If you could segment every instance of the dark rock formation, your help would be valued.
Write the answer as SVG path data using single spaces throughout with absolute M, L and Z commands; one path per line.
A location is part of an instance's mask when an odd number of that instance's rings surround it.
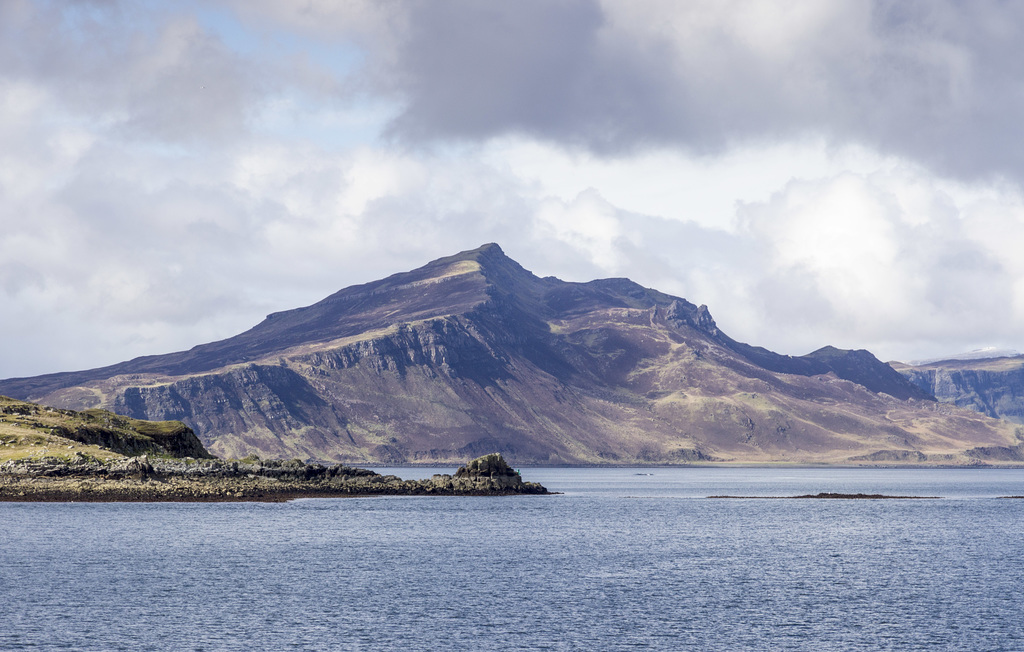
M 829 500 L 833 499 L 844 500 L 917 499 L 937 499 L 937 496 L 920 496 L 888 495 L 878 494 L 821 492 L 817 494 L 809 494 L 793 496 L 731 496 L 727 495 L 715 496 L 709 496 L 709 498 L 726 499 L 821 499 Z
M 795 496 L 792 498 L 803 499 L 867 499 L 871 500 L 886 499 L 934 499 L 939 498 L 934 496 L 907 496 L 893 495 L 871 494 L 858 493 L 852 494 L 842 493 L 823 492 L 816 494 Z
M 517 488 L 522 484 L 520 474 L 512 469 L 505 461 L 500 454 L 494 453 L 473 460 L 468 464 L 458 469 L 452 481 L 457 486 L 477 487 L 483 489 L 498 491 L 505 491 Z
M 850 461 L 865 462 L 924 462 L 928 460 L 928 456 L 918 451 L 912 450 L 887 449 L 873 452 L 869 454 L 850 457 Z
M 170 455 L 176 457 L 186 457 L 209 458 L 213 457 L 205 448 L 192 430 L 180 422 L 162 422 L 161 426 L 151 427 L 144 421 L 132 420 L 136 425 L 136 431 L 140 436 L 127 436 L 120 428 L 97 425 L 85 425 L 72 429 L 58 427 L 53 429 L 53 434 L 86 444 L 94 444 L 125 455 L 137 455 L 150 453 Z M 123 419 L 113 418 L 112 423 L 124 423 Z
M 33 501 L 137 501 L 250 500 L 277 501 L 300 497 L 395 495 L 490 496 L 549 494 L 542 485 L 525 481 L 497 455 L 488 455 L 459 468 L 455 476 L 444 474 L 421 480 L 402 480 L 395 476 L 340 465 L 326 466 L 298 461 L 265 461 L 254 459 L 239 461 L 150 459 L 146 457 L 128 458 L 105 463 L 82 456 L 69 462 L 53 458 L 16 460 L 0 464 L 0 500 Z

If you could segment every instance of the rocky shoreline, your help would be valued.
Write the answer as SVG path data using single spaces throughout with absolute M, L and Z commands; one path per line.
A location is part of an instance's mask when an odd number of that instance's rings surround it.
M 13 460 L 0 465 L 0 501 L 15 502 L 217 502 L 249 501 L 281 502 L 298 498 L 372 496 L 497 496 L 551 493 L 539 483 L 524 482 L 518 472 L 509 467 L 500 454 L 491 454 L 473 460 L 452 475 L 439 474 L 423 480 L 403 480 L 393 475 L 383 475 L 367 470 L 338 465 L 307 464 L 297 460 L 286 461 L 197 459 L 165 459 L 140 456 L 105 462 L 80 455 L 69 461 L 53 458 Z

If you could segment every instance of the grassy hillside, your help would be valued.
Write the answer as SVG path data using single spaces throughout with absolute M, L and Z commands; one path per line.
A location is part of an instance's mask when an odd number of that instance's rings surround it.
M 18 459 L 52 457 L 69 461 L 84 456 L 101 460 L 144 454 L 162 456 L 207 458 L 212 457 L 187 426 L 177 421 L 151 422 L 124 417 L 105 410 L 93 409 L 78 412 L 70 410 L 50 408 L 0 395 L 0 463 Z

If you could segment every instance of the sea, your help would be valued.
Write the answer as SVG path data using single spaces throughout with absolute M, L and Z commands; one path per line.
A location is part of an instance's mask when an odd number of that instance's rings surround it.
M 304 499 L 286 503 L 0 504 L 0 650 L 1024 650 L 1024 500 L 1004 497 L 1024 495 L 1024 469 L 624 468 L 523 468 L 522 476 L 562 493 L 550 496 L 496 497 L 399 497 Z M 821 492 L 919 496 L 911 500 L 769 499 Z M 409 479 L 454 469 L 377 469 Z

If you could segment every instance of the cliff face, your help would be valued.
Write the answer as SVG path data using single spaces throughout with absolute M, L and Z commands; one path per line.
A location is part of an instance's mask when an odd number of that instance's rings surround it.
M 937 460 L 966 461 L 963 450 L 1015 444 L 1010 426 L 941 404 L 866 351 L 844 351 L 828 347 L 806 356 L 785 356 L 735 341 L 721 332 L 707 308 L 616 278 L 576 284 L 535 276 L 504 255 L 496 245 L 486 245 L 377 282 L 345 289 L 312 306 L 276 314 L 242 335 L 171 355 L 142 358 L 98 370 L 0 381 L 0 391 L 66 407 L 105 407 L 136 418 L 180 420 L 192 427 L 213 452 L 225 456 L 299 457 L 360 464 L 451 463 L 498 450 L 516 464 L 668 463 L 717 460 L 744 461 L 835 462 L 885 451 L 880 458 Z
M 1024 355 L 1015 357 L 975 360 L 956 360 L 932 363 L 918 366 L 901 365 L 897 369 L 908 379 L 921 389 L 934 395 L 939 401 L 970 409 L 994 417 L 1024 425 Z

